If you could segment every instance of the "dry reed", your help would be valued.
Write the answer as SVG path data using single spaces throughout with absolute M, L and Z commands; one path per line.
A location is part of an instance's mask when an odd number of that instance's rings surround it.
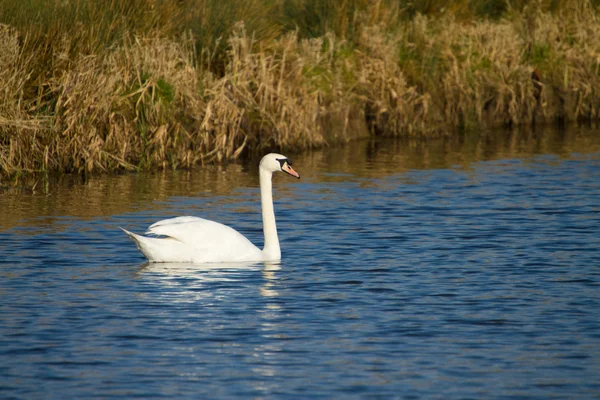
M 173 35 L 154 28 L 126 33 L 106 47 L 70 34 L 54 27 L 52 40 L 40 45 L 41 35 L 0 24 L 0 176 L 15 176 L 38 171 L 81 172 L 187 167 L 206 162 L 223 162 L 266 150 L 299 150 L 351 139 L 359 135 L 425 136 L 448 135 L 458 129 L 555 121 L 597 120 L 600 116 L 600 26 L 597 12 L 590 2 L 575 2 L 551 13 L 535 2 L 496 21 L 485 19 L 457 19 L 454 13 L 432 16 L 418 15 L 401 21 L 398 8 L 390 8 L 385 1 L 367 2 L 355 0 L 367 13 L 353 14 L 345 10 L 339 27 L 314 38 L 304 37 L 299 29 L 283 32 L 283 28 L 262 29 L 267 33 L 259 38 L 242 23 L 227 25 L 226 37 L 214 38 L 208 45 L 187 31 Z

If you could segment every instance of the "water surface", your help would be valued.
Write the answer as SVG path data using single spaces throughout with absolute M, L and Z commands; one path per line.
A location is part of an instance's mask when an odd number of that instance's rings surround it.
M 430 142 L 378 140 L 292 156 L 295 169 L 303 175 L 300 182 L 283 175 L 275 177 L 275 205 L 283 256 L 281 264 L 197 266 L 183 265 L 148 265 L 118 226 L 139 232 L 158 219 L 179 215 L 198 215 L 232 225 L 260 246 L 262 238 L 255 160 L 242 165 L 199 168 L 193 171 L 51 179 L 23 188 L 3 188 L 0 203 L 0 398 L 279 398 L 283 399 L 328 398 L 598 398 L 600 383 L 600 132 L 581 129 L 506 134 L 491 132 L 459 139 Z

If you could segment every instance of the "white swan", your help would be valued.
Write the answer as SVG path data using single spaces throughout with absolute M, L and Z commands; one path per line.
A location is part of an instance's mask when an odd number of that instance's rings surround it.
M 150 262 L 206 263 L 225 262 L 273 261 L 280 260 L 281 255 L 275 219 L 272 195 L 272 172 L 283 171 L 299 179 L 299 174 L 291 168 L 292 162 L 285 156 L 271 152 L 262 158 L 259 165 L 259 172 L 264 238 L 264 247 L 261 251 L 245 237 L 231 227 L 210 220 L 189 216 L 178 217 L 159 221 L 150 226 L 146 233 L 162 237 L 149 237 L 136 234 L 121 228 L 136 244 L 138 248 Z

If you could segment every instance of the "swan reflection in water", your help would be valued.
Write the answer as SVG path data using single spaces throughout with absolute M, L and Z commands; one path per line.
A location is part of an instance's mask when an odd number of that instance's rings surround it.
M 278 262 L 265 262 L 251 263 L 240 263 L 189 264 L 183 263 L 148 263 L 141 266 L 138 271 L 138 276 L 144 281 L 155 287 L 148 294 L 148 301 L 159 301 L 182 306 L 186 313 L 197 314 L 203 322 L 203 333 L 209 332 L 213 329 L 223 336 L 223 324 L 227 325 L 228 316 L 224 314 L 220 317 L 211 316 L 207 318 L 206 309 L 216 311 L 218 315 L 223 311 L 240 308 L 249 313 L 247 323 L 255 329 L 255 334 L 262 339 L 252 345 L 252 351 L 247 355 L 251 361 L 253 373 L 268 378 L 272 378 L 280 374 L 279 368 L 272 364 L 273 355 L 285 351 L 286 338 L 285 307 L 280 298 L 281 276 L 282 265 Z M 256 379 L 256 390 L 265 390 L 266 380 Z
M 249 274 L 254 275 L 259 270 L 263 279 L 263 285 L 250 284 L 254 287 L 258 286 L 260 295 L 264 297 L 276 297 L 280 294 L 276 290 L 278 277 L 276 273 L 282 269 L 280 262 L 240 262 L 195 264 L 187 263 L 148 263 L 142 264 L 137 271 L 138 276 L 143 277 L 146 282 L 160 285 L 164 288 L 179 289 L 175 292 L 170 290 L 168 297 L 172 300 L 177 297 L 177 301 L 188 302 L 194 301 L 200 298 L 213 297 L 214 293 L 210 291 L 211 284 L 219 283 L 238 282 L 240 290 L 247 290 L 250 286 L 246 279 Z M 167 295 L 165 291 L 160 290 L 161 296 Z M 236 286 L 228 285 L 231 290 Z

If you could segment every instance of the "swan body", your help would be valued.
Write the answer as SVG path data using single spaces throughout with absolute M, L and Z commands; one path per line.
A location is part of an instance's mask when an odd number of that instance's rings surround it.
M 250 262 L 259 261 L 278 261 L 281 257 L 280 249 L 275 220 L 272 193 L 272 173 L 280 171 L 285 172 L 299 179 L 299 174 L 291 168 L 291 160 L 281 154 L 271 153 L 263 157 L 259 165 L 259 172 L 264 238 L 264 247 L 262 251 L 233 228 L 217 222 L 193 216 L 183 216 L 159 221 L 150 226 L 145 234 L 154 236 L 152 237 L 135 234 L 124 229 L 123 230 L 136 244 L 138 248 L 150 262 L 193 263 Z

